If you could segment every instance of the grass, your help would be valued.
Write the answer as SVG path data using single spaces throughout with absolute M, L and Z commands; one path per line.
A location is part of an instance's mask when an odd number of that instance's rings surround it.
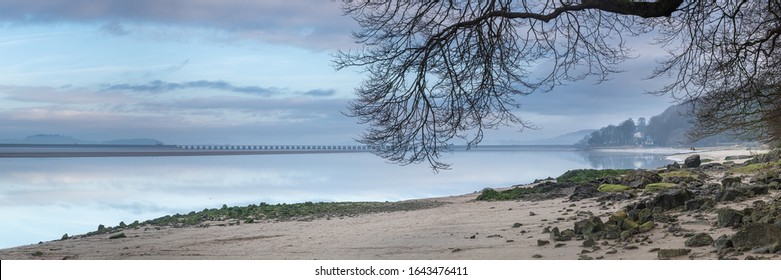
M 778 160 L 780 161 L 765 163 L 760 163 L 750 164 L 743 166 L 732 168 L 733 173 L 743 173 L 741 174 L 755 173 L 761 171 L 778 167 L 781 167 L 781 160 Z
M 613 184 L 603 184 L 598 187 L 598 191 L 603 192 L 619 192 L 631 189 L 631 187 L 625 185 Z
M 501 192 L 490 188 L 486 188 L 482 190 L 481 194 L 475 200 L 490 201 L 513 200 L 519 199 L 525 195 L 530 194 L 538 193 L 540 190 L 533 188 L 523 188 L 518 187 L 502 191 Z
M 279 204 L 273 205 L 265 203 L 230 207 L 224 205 L 220 208 L 205 209 L 201 211 L 184 214 L 169 215 L 142 222 L 135 222 L 130 225 L 143 226 L 171 226 L 176 227 L 197 225 L 203 222 L 212 221 L 238 220 L 246 223 L 264 220 L 284 221 L 291 220 L 311 220 L 317 218 L 326 218 L 344 216 L 353 216 L 362 214 L 384 212 L 402 211 L 431 208 L 445 204 L 444 202 L 430 201 L 403 201 L 400 202 L 310 202 L 291 204 Z M 87 235 L 110 233 L 117 233 L 122 228 L 122 222 L 120 226 L 114 227 L 99 226 L 97 231 L 88 233 Z
M 560 176 L 556 178 L 557 182 L 562 183 L 582 183 L 591 181 L 597 179 L 607 177 L 612 177 L 624 175 L 628 174 L 634 170 L 628 169 L 606 169 L 602 170 L 588 169 L 578 169 L 576 170 L 570 170 L 566 172 Z
M 647 185 L 644 190 L 647 192 L 654 192 L 667 189 L 673 187 L 677 186 L 677 184 L 671 183 L 653 183 Z
M 677 171 L 664 172 L 659 174 L 663 179 L 671 177 L 690 177 L 695 179 L 699 178 L 697 174 L 693 172 L 685 170 L 675 170 Z

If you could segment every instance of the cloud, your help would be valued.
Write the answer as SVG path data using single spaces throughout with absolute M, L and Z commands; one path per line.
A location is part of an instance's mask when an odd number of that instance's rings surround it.
M 115 21 L 114 22 L 108 23 L 104 25 L 100 28 L 100 30 L 109 34 L 115 35 L 118 36 L 122 36 L 130 34 L 130 31 L 126 30 L 119 22 Z
M 331 89 L 317 89 L 301 92 L 297 92 L 285 89 L 273 87 L 247 86 L 237 86 L 225 81 L 219 81 L 200 80 L 184 82 L 167 82 L 159 80 L 155 80 L 144 84 L 129 84 L 125 83 L 119 84 L 103 84 L 101 86 L 104 91 L 127 91 L 138 92 L 157 93 L 193 89 L 204 89 L 225 91 L 267 97 L 285 94 L 292 95 L 302 95 L 314 97 L 329 97 L 335 95 L 335 90 Z
M 125 35 L 132 33 L 133 26 L 126 26 L 121 23 L 168 25 L 217 29 L 229 32 L 243 39 L 255 39 L 273 43 L 291 44 L 320 49 L 330 49 L 352 44 L 351 31 L 358 27 L 351 18 L 342 15 L 338 1 L 298 1 L 276 0 L 253 1 L 243 0 L 137 0 L 130 1 L 120 0 L 37 0 L 35 1 L 0 1 L 0 20 L 29 23 L 72 22 L 103 24 L 101 30 L 110 34 Z
M 126 89 L 113 91 L 74 87 L 40 87 L 0 86 L 0 129 L 6 138 L 21 137 L 41 133 L 61 134 L 86 139 L 102 139 L 147 137 L 155 138 L 167 143 L 282 143 L 285 138 L 298 144 L 326 142 L 332 144 L 352 143 L 352 139 L 360 130 L 355 120 L 344 116 L 339 112 L 347 107 L 348 99 L 322 98 L 334 91 L 318 89 L 300 93 L 269 97 L 248 94 L 232 95 L 220 93 L 209 95 L 190 95 L 140 94 Z M 207 82 L 175 83 L 176 84 L 230 88 L 230 82 Z M 177 86 L 159 86 L 164 89 Z

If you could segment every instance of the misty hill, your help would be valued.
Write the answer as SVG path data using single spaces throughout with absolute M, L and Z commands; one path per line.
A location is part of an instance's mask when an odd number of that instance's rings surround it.
M 578 142 L 577 146 L 588 147 L 642 146 L 662 146 L 666 147 L 679 146 L 713 146 L 744 142 L 725 133 L 709 137 L 692 143 L 687 136 L 687 132 L 693 127 L 693 118 L 687 114 L 687 105 L 672 105 L 659 115 L 653 116 L 647 123 L 645 118 L 639 118 L 636 122 L 630 118 L 617 125 L 609 125 L 591 133 Z
M 38 134 L 19 139 L 4 139 L 0 140 L 0 143 L 9 144 L 95 144 L 95 142 L 86 141 L 67 136 L 62 135 L 48 134 Z
M 102 142 L 96 141 L 88 141 L 75 138 L 69 136 L 52 134 L 38 134 L 19 139 L 4 139 L 0 140 L 0 144 L 28 144 L 51 145 L 92 144 L 121 145 L 162 145 L 163 143 L 155 139 L 146 138 L 124 139 L 106 141 Z

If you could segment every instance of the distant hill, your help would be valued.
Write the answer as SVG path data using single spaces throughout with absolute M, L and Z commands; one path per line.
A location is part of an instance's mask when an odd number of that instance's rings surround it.
M 660 146 L 664 147 L 687 146 L 714 146 L 745 142 L 724 133 L 693 142 L 687 137 L 687 133 L 693 126 L 693 117 L 687 114 L 687 105 L 672 105 L 660 114 L 652 117 L 646 124 L 645 118 L 639 118 L 637 122 L 630 118 L 617 125 L 609 125 L 591 133 L 578 142 L 577 146 L 588 147 L 644 146 Z
M 0 140 L 0 143 L 9 144 L 95 144 L 95 142 L 91 142 L 82 140 L 67 136 L 62 135 L 48 134 L 38 134 L 19 139 L 6 139 Z
M 0 144 L 31 144 L 50 145 L 87 144 L 96 144 L 119 145 L 162 145 L 163 143 L 159 140 L 147 138 L 124 139 L 105 141 L 101 142 L 97 141 L 88 141 L 75 138 L 68 136 L 52 134 L 38 134 L 19 139 L 0 139 Z

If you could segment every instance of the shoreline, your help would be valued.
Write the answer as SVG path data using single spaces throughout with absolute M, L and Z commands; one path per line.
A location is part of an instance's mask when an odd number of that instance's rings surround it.
M 435 207 L 405 211 L 381 212 L 341 216 L 323 217 L 307 220 L 247 222 L 233 219 L 200 223 L 196 226 L 142 226 L 120 230 L 125 237 L 111 238 L 120 232 L 89 235 L 77 235 L 64 240 L 44 242 L 39 244 L 0 249 L 0 259 L 536 259 L 538 254 L 540 259 L 579 259 L 583 256 L 605 259 L 656 259 L 658 248 L 682 247 L 684 237 L 670 236 L 664 225 L 649 231 L 645 244 L 627 244 L 623 242 L 605 241 L 594 251 L 581 245 L 583 241 L 551 242 L 550 235 L 543 230 L 552 227 L 571 228 L 573 223 L 589 214 L 606 219 L 632 201 L 600 202 L 596 198 L 572 202 L 562 198 L 536 201 L 477 201 L 478 192 L 453 196 L 407 200 L 442 203 Z M 712 228 L 706 221 L 715 219 L 716 213 L 683 213 L 678 217 L 686 230 L 707 232 L 715 238 L 723 234 L 731 234 L 731 228 Z M 705 158 L 723 161 L 726 156 L 734 154 L 734 150 L 693 151 Z M 688 255 L 700 259 L 714 259 L 718 256 L 711 247 L 694 248 Z M 778 200 L 781 196 L 781 191 L 772 191 L 763 199 Z M 736 206 L 747 207 L 755 200 L 741 202 Z M 540 240 L 548 240 L 550 244 L 540 245 Z M 781 259 L 777 253 L 770 259 Z

